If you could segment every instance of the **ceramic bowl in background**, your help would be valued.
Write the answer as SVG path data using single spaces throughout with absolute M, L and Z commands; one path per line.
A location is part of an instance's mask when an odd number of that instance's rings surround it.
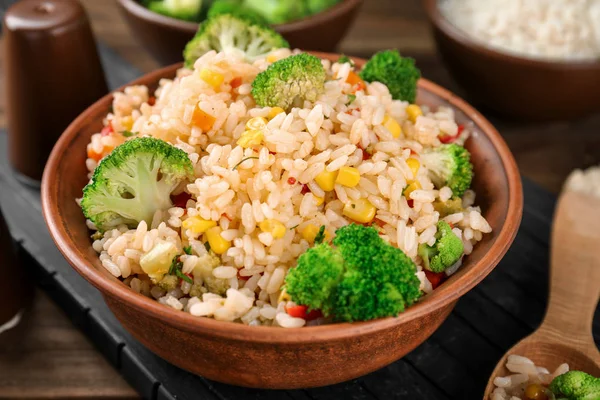
M 199 23 L 184 21 L 152 12 L 140 4 L 139 0 L 118 0 L 119 5 L 132 33 L 139 43 L 162 65 L 168 65 L 182 61 L 182 51 L 188 41 L 192 39 L 198 29 Z M 284 36 L 292 48 L 320 51 L 332 51 L 342 39 L 351 25 L 363 0 L 344 0 L 326 11 L 295 21 L 283 24 L 273 25 L 274 29 Z
M 423 0 L 430 21 L 438 48 L 451 74 L 473 100 L 509 117 L 525 120 L 565 120 L 583 116 L 600 111 L 600 60 L 580 61 L 555 61 L 535 60 L 505 53 L 487 47 L 465 33 L 454 25 L 443 16 L 438 7 L 439 0 Z
M 466 144 L 471 153 L 475 174 L 473 185 L 482 213 L 493 228 L 465 259 L 462 268 L 442 285 L 399 316 L 357 323 L 344 323 L 292 329 L 269 327 L 252 327 L 240 324 L 199 317 L 172 309 L 133 291 L 105 270 L 93 248 L 83 214 L 74 199 L 81 196 L 83 186 L 87 183 L 86 148 L 92 134 L 99 132 L 112 101 L 112 95 L 103 97 L 77 118 L 64 133 L 51 154 L 42 182 L 42 200 L 44 216 L 51 234 L 59 249 L 74 268 L 86 279 L 100 290 L 111 310 L 130 333 L 152 351 L 173 364 L 209 379 L 236 385 L 263 388 L 292 388 L 322 386 L 348 380 L 376 370 L 402 357 L 424 341 L 435 331 L 451 312 L 457 300 L 490 273 L 510 247 L 519 227 L 523 204 L 521 181 L 515 161 L 503 139 L 491 124 L 478 112 L 458 97 L 429 81 L 420 79 L 417 103 L 435 107 L 443 105 L 454 108 L 458 124 L 473 124 L 473 134 Z M 131 83 L 155 89 L 160 78 L 173 78 L 181 63 L 152 72 Z M 319 57 L 337 60 L 339 54 L 313 53 Z M 354 59 L 360 68 L 364 60 Z

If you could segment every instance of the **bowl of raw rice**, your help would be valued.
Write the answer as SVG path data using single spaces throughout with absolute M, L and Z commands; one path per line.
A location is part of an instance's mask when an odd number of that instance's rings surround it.
M 600 16 L 600 1 L 571 1 L 567 0 L 526 2 L 514 0 L 479 1 L 475 0 L 424 0 L 424 6 L 431 24 L 434 37 L 443 60 L 455 79 L 472 99 L 504 115 L 521 120 L 568 120 L 600 112 L 600 31 L 598 23 Z
M 276 61 L 298 52 L 281 48 L 266 58 L 247 63 L 238 54 L 208 52 L 189 69 L 177 64 L 150 73 L 95 102 L 66 129 L 49 158 L 42 184 L 43 211 L 52 237 L 73 268 L 101 292 L 111 310 L 128 331 L 149 349 L 173 364 L 207 378 L 236 385 L 265 388 L 292 388 L 322 386 L 361 376 L 397 360 L 427 339 L 451 312 L 457 300 L 490 273 L 510 247 L 519 226 L 523 203 L 521 182 L 516 163 L 501 136 L 485 118 L 464 101 L 428 80 L 419 79 L 415 104 L 392 99 L 387 87 L 379 82 L 362 82 L 355 73 L 366 61 L 338 62 L 338 54 L 316 53 L 327 75 L 324 92 L 287 110 L 258 106 L 252 95 L 252 80 Z M 372 233 L 386 252 L 392 247 L 412 269 L 409 279 L 419 293 L 398 316 L 359 318 L 295 303 L 288 276 L 305 253 L 329 248 L 349 225 Z M 183 154 L 191 179 L 173 187 L 168 208 L 158 209 L 146 220 L 132 224 L 132 219 L 98 210 L 97 198 L 105 199 L 117 180 L 128 181 L 137 173 L 115 175 L 111 166 L 126 162 L 140 170 L 145 156 L 135 152 L 147 145 L 167 147 L 164 160 Z M 455 149 L 468 149 L 473 175 L 472 184 L 453 194 L 448 186 L 433 182 L 426 163 L 427 155 L 449 141 L 456 141 Z M 432 249 L 440 238 L 441 223 L 461 249 L 460 260 L 441 272 L 433 273 L 421 249 Z M 130 204 L 136 195 L 125 189 L 112 204 Z M 154 169 L 160 184 L 178 167 Z M 380 295 L 374 291 L 365 301 Z

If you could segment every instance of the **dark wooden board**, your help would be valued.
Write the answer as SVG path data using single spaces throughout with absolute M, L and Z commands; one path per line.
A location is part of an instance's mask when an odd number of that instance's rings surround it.
M 34 273 L 36 280 L 67 313 L 74 323 L 84 331 L 106 358 L 145 399 L 288 399 L 293 400 L 318 399 L 480 399 L 488 377 L 500 355 L 514 343 L 537 327 L 543 315 L 547 293 L 547 273 L 550 224 L 555 201 L 554 196 L 526 180 L 524 186 L 526 204 L 523 222 L 515 244 L 493 273 L 483 282 L 461 299 L 447 321 L 422 345 L 404 358 L 387 367 L 355 380 L 323 388 L 289 391 L 267 391 L 242 388 L 218 383 L 194 376 L 169 364 L 148 351 L 125 331 L 106 307 L 101 296 L 70 267 L 57 250 L 48 234 L 42 217 L 38 190 L 20 185 L 6 163 L 6 134 L 0 134 L 0 203 L 9 223 L 14 237 L 19 243 L 23 260 Z M 115 88 L 139 75 L 139 71 L 127 64 L 111 50 L 101 46 L 100 51 L 111 87 Z M 596 315 L 595 324 L 595 340 L 600 344 L 600 316 Z

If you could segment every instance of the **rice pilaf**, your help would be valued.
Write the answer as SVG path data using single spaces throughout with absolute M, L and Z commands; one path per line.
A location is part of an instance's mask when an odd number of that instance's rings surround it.
M 285 310 L 295 305 L 282 289 L 287 272 L 296 265 L 297 258 L 311 247 L 319 227 L 325 226 L 325 235 L 332 238 L 338 228 L 357 222 L 374 226 L 385 241 L 399 248 L 415 262 L 421 291 L 429 294 L 440 279 L 457 271 L 460 261 L 439 275 L 426 270 L 418 250 L 419 244 L 435 244 L 438 221 L 445 220 L 463 244 L 466 256 L 491 228 L 475 204 L 475 193 L 468 189 L 458 200 L 458 209 L 450 211 L 445 205 L 455 197 L 448 185 L 437 189 L 421 159 L 423 152 L 441 146 L 448 136 L 461 146 L 470 135 L 470 126 L 458 126 L 452 108 L 433 109 L 393 99 L 387 87 L 380 82 L 364 83 L 364 90 L 356 91 L 352 64 L 321 60 L 327 74 L 324 92 L 313 102 L 306 100 L 287 111 L 274 107 L 258 107 L 251 93 L 254 77 L 274 62 L 297 52 L 281 48 L 251 63 L 235 52 L 209 52 L 196 61 L 193 69 L 180 69 L 173 80 L 162 79 L 154 95 L 144 86 L 131 86 L 114 95 L 112 110 L 106 117 L 103 131 L 92 136 L 88 149 L 87 167 L 90 172 L 116 147 L 133 138 L 147 136 L 163 140 L 186 152 L 193 165 L 195 181 L 183 184 L 174 191 L 172 208 L 157 211 L 150 224 L 142 220 L 134 230 L 125 225 L 93 234 L 93 245 L 104 267 L 131 288 L 166 305 L 191 314 L 252 325 L 295 327 L 328 322 L 322 318 L 311 321 L 290 315 Z M 149 278 L 139 261 L 164 244 L 176 251 L 184 278 Z M 359 204 L 357 212 L 374 211 L 369 221 L 348 211 L 347 204 Z M 346 172 L 352 184 L 334 177 Z M 333 190 L 324 190 L 322 180 L 329 180 Z M 257 142 L 248 134 L 261 133 Z M 89 228 L 96 231 L 94 224 L 88 221 Z

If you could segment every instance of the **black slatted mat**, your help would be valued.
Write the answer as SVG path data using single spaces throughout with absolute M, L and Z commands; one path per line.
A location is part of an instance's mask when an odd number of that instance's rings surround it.
M 354 399 L 358 400 L 389 399 L 454 399 L 458 400 L 481 399 L 488 377 L 501 355 L 518 340 L 535 329 L 542 319 L 547 296 L 549 232 L 555 197 L 528 181 L 524 181 L 525 209 L 522 225 L 512 248 L 491 275 L 461 299 L 445 323 L 428 340 L 407 356 L 385 368 L 355 380 L 323 388 L 288 391 L 271 391 L 248 389 L 222 384 L 194 376 L 171 365 L 148 351 L 125 331 L 106 307 L 100 295 L 72 269 L 54 246 L 43 221 L 38 190 L 26 187 L 17 182 L 6 163 L 6 134 L 0 134 L 0 202 L 14 237 L 19 243 L 24 262 L 35 276 L 36 280 L 65 311 L 78 327 L 83 330 L 107 359 L 145 399 L 206 399 L 307 400 Z M 139 72 L 127 64 L 111 50 L 101 47 L 101 53 L 111 87 L 116 87 L 138 76 Z M 596 315 L 594 326 L 596 343 L 600 343 L 600 315 Z

